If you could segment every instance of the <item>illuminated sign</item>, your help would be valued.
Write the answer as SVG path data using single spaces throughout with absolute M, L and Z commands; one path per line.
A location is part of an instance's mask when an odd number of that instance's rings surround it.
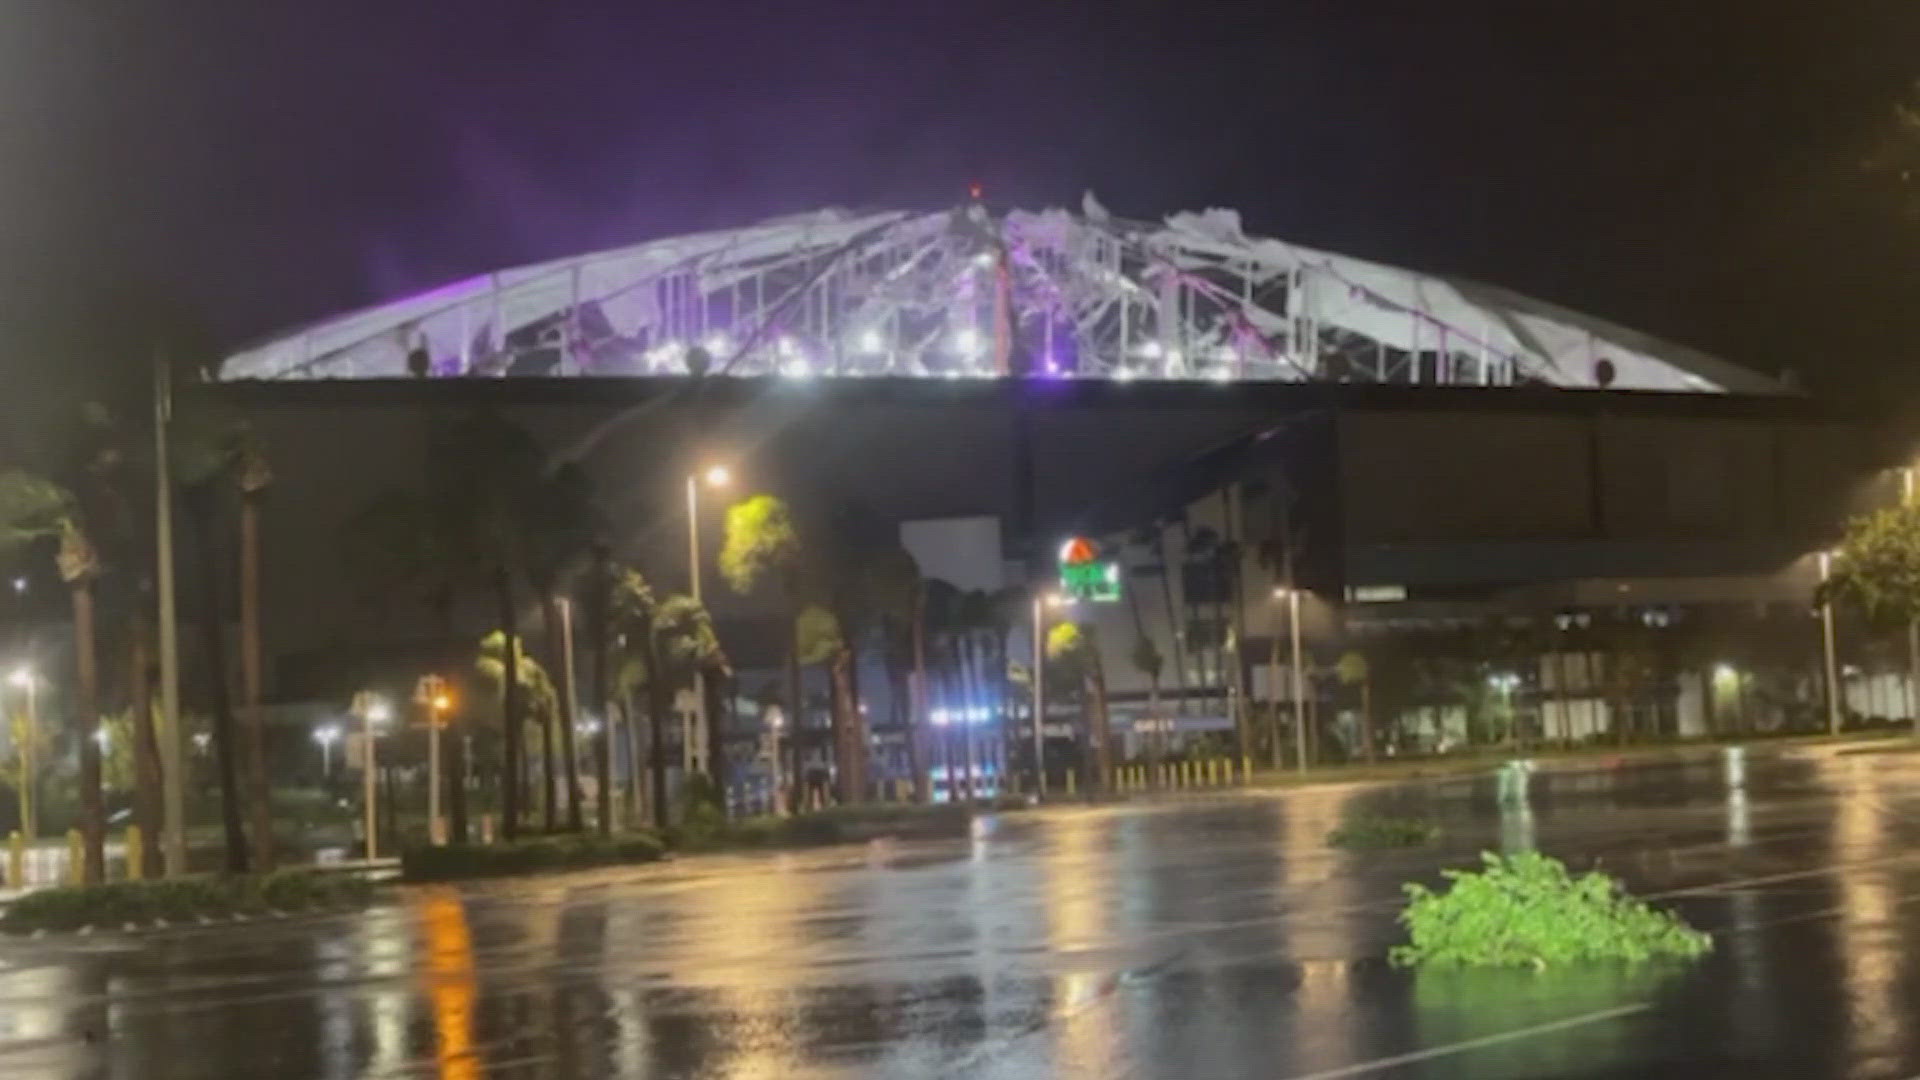
M 1120 567 L 1116 561 L 1099 559 L 1096 543 L 1084 537 L 1074 537 L 1064 542 L 1059 553 L 1060 588 L 1065 595 L 1075 600 L 1099 602 L 1113 602 L 1119 600 L 1121 587 Z

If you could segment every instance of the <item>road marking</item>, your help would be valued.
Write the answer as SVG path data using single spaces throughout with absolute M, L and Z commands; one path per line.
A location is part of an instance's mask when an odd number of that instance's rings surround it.
M 1761 885 L 1910 862 L 1920 858 L 1920 854 L 1907 853 L 1883 858 L 1834 863 L 1823 866 L 1754 877 L 1723 881 L 1642 895 L 1641 899 L 1664 899 L 1682 896 L 1705 895 L 1755 885 Z
M 1493 1045 L 1504 1043 L 1644 1012 L 1652 1008 L 1652 1003 L 1639 1003 L 1609 1009 L 1505 1032 L 1319 1072 L 1297 1075 L 1289 1080 L 1329 1080 L 1384 1070 Z

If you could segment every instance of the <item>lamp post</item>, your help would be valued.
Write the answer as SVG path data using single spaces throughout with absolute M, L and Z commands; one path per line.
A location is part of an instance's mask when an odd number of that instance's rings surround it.
M 1047 782 L 1044 764 L 1044 721 L 1046 712 L 1044 682 L 1046 623 L 1045 610 L 1049 607 L 1060 607 L 1067 601 L 1057 593 L 1036 592 L 1033 599 L 1033 664 L 1032 687 L 1033 741 L 1036 796 L 1045 797 Z
M 1518 682 L 1518 676 L 1508 672 L 1501 672 L 1489 676 L 1489 684 L 1501 694 L 1503 707 L 1509 727 L 1507 740 L 1512 743 L 1517 725 L 1512 702 L 1512 693 Z
M 30 841 L 37 838 L 37 774 L 36 746 L 38 731 L 36 677 L 30 666 L 22 665 L 8 675 L 9 684 L 25 691 L 26 711 L 19 749 L 21 773 L 19 788 L 21 827 L 24 836 Z
M 445 832 L 440 814 L 441 791 L 441 731 L 445 723 L 446 712 L 451 706 L 451 699 L 444 687 L 444 682 L 437 676 L 427 676 L 423 681 L 426 691 L 422 696 L 428 711 L 429 731 L 429 820 L 430 842 L 437 845 L 445 842 Z
M 688 520 L 688 550 L 691 597 L 696 604 L 703 604 L 701 581 L 701 550 L 699 540 L 699 489 L 702 478 L 709 487 L 724 488 L 732 482 L 729 470 L 720 465 L 712 465 L 699 474 L 689 474 L 686 479 L 686 489 Z M 704 671 L 697 666 L 693 674 L 694 716 L 698 735 L 705 740 L 708 721 L 704 683 Z M 683 752 L 689 754 L 693 741 L 683 737 Z M 713 764 L 709 762 L 707 766 L 710 772 Z
M 385 699 L 363 692 L 355 696 L 352 711 L 363 721 L 363 803 L 366 857 L 369 862 L 377 858 L 376 793 L 376 725 L 383 724 L 391 717 L 390 707 Z
M 1308 752 L 1304 698 L 1304 677 L 1298 588 L 1290 585 L 1274 589 L 1274 599 L 1287 601 L 1291 647 L 1291 694 L 1293 702 L 1293 715 L 1296 737 L 1297 769 L 1303 774 L 1308 768 Z M 1278 736 L 1276 715 L 1275 742 L 1275 765 L 1278 766 Z
M 773 812 L 777 815 L 783 815 L 788 811 L 784 795 L 780 736 L 783 723 L 783 713 L 776 704 L 766 709 L 765 718 L 768 727 L 769 755 L 773 801 Z
M 321 746 L 323 761 L 323 777 L 330 778 L 331 774 L 331 749 L 334 743 L 338 741 L 341 735 L 341 730 L 337 724 L 325 724 L 313 730 L 313 739 Z
M 1837 672 L 1834 619 L 1831 599 L 1824 597 L 1821 606 L 1826 703 L 1830 734 L 1839 735 L 1841 728 L 1841 713 Z M 1831 572 L 1832 552 L 1822 550 L 1818 556 L 1820 579 L 1823 585 L 1828 581 Z

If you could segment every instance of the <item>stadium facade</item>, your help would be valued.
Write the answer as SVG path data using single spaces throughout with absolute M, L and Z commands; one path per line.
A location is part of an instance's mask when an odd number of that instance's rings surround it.
M 756 486 L 827 507 L 855 504 L 899 522 L 929 572 L 984 592 L 1031 596 L 1047 588 L 1059 539 L 1088 534 L 1126 567 L 1126 603 L 1082 607 L 1073 617 L 1097 627 L 1121 732 L 1134 739 L 1181 697 L 1177 723 L 1197 733 L 1245 722 L 1257 702 L 1290 699 L 1291 666 L 1271 663 L 1290 625 L 1275 590 L 1300 587 L 1310 696 L 1337 716 L 1350 705 L 1332 674 L 1339 655 L 1391 637 L 1500 625 L 1535 637 L 1500 654 L 1542 736 L 1584 739 L 1631 727 L 1699 735 L 1725 718 L 1699 640 L 1783 640 L 1764 726 L 1802 723 L 1822 679 L 1809 609 L 1820 551 L 1850 512 L 1886 499 L 1902 452 L 1874 428 L 1799 395 L 1791 385 L 1689 348 L 1499 288 L 1246 235 L 1231 211 L 1175 214 L 1156 224 L 1116 219 L 1088 197 L 1080 211 L 996 212 L 976 203 L 939 213 L 824 211 L 490 273 L 283 333 L 227 357 L 217 376 L 237 398 L 269 404 L 263 423 L 321 412 L 325 428 L 357 435 L 311 455 L 305 468 L 335 470 L 360 457 L 403 479 L 419 468 L 419 411 L 472 400 L 519 412 L 546 440 L 628 495 L 618 525 L 642 565 L 679 564 L 678 479 L 700 454 L 731 454 Z M 1638 643 L 1677 658 L 1624 692 L 1619 631 L 1693 630 L 1695 645 Z M 1859 713 L 1909 715 L 1911 696 L 1878 691 L 1857 635 L 1844 647 Z M 283 529 L 326 531 L 349 506 L 303 507 Z M 1167 665 L 1156 688 L 1133 661 L 1139 639 L 1153 638 Z M 752 603 L 715 596 L 718 616 L 741 627 L 769 617 Z M 1432 745 L 1465 720 L 1429 709 L 1418 736 Z M 878 670 L 866 678 L 879 717 L 897 712 Z M 776 667 L 747 645 L 744 668 Z

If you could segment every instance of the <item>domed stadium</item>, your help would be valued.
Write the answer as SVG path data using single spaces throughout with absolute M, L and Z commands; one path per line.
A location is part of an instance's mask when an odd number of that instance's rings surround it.
M 1536 386 L 1700 393 L 1779 394 L 1789 387 L 1713 356 L 1498 287 L 1400 268 L 1280 240 L 1248 236 L 1232 210 L 1175 213 L 1156 223 L 1113 217 L 1089 194 L 1079 210 L 997 211 L 977 202 L 939 212 L 821 210 L 731 230 L 680 236 L 474 276 L 416 295 L 311 323 L 238 352 L 221 364 L 221 381 L 519 377 L 713 377 L 1130 380 L 1236 383 L 1317 382 L 1487 387 Z

